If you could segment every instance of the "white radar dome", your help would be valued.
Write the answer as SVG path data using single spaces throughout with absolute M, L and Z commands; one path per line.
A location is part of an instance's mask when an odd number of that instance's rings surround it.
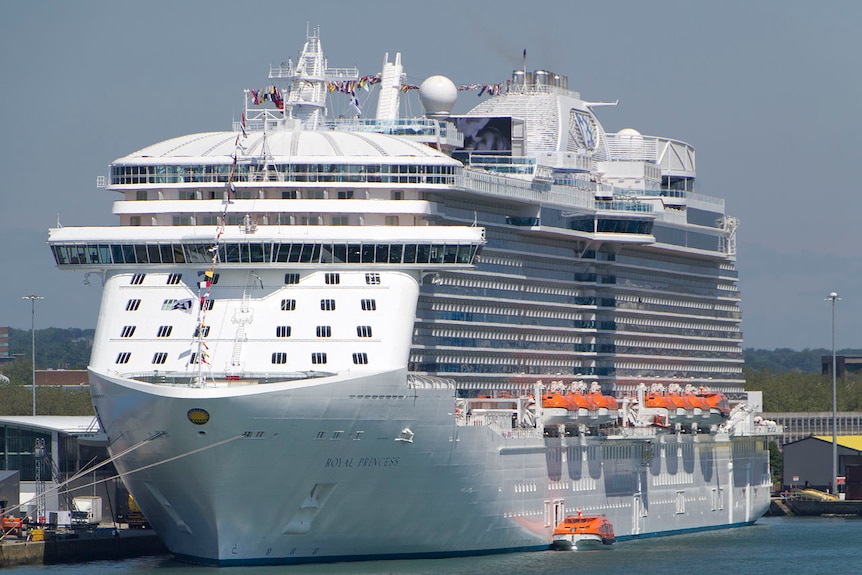
M 419 88 L 420 101 L 425 109 L 427 115 L 431 116 L 436 115 L 448 115 L 453 107 L 457 98 L 457 89 L 453 82 L 447 77 L 440 75 L 434 75 L 423 81 Z

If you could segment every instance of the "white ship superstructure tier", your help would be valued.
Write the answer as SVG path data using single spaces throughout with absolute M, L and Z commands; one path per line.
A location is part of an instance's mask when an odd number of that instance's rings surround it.
M 281 84 L 245 92 L 247 108 L 232 130 L 187 135 L 160 142 L 113 161 L 108 179 L 119 226 L 52 228 L 48 239 L 58 266 L 101 279 L 103 293 L 90 368 L 94 404 L 125 483 L 170 549 L 183 559 L 217 565 L 264 564 L 400 557 L 431 557 L 548 548 L 555 525 L 575 510 L 609 516 L 618 540 L 753 523 L 770 501 L 767 439 L 776 426 L 759 420 L 745 404 L 734 220 L 720 199 L 695 193 L 695 148 L 679 140 L 643 135 L 631 128 L 610 134 L 600 125 L 594 104 L 568 89 L 566 77 L 544 71 L 516 71 L 510 83 L 481 88 L 493 94 L 464 116 L 450 113 L 457 89 L 446 77 L 435 76 L 420 87 L 404 84 L 400 53 L 379 77 L 328 66 L 316 29 L 296 62 L 270 69 L 269 80 Z M 385 92 L 380 119 L 328 118 L 328 96 L 343 95 L 358 112 L 356 92 L 379 83 Z M 400 119 L 397 96 L 416 88 L 432 110 L 422 119 Z

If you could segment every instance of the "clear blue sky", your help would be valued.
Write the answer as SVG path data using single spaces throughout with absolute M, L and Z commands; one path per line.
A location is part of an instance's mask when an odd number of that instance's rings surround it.
M 317 25 L 331 66 L 358 66 L 362 74 L 378 73 L 385 53 L 400 51 L 411 83 L 433 74 L 447 74 L 456 84 L 505 82 L 527 48 L 529 69 L 547 69 L 568 75 L 570 86 L 589 100 L 621 100 L 617 108 L 599 108 L 599 117 L 609 132 L 632 126 L 645 134 L 683 139 L 697 148 L 698 192 L 726 198 L 729 213 L 740 218 L 738 245 L 746 347 L 828 348 L 832 341 L 828 292 L 839 291 L 837 346 L 862 348 L 862 335 L 854 327 L 862 313 L 861 200 L 853 170 L 860 166 L 862 79 L 860 73 L 862 2 L 741 1 L 701 2 L 653 0 L 564 2 L 558 0 L 297 2 L 259 0 L 241 3 L 218 0 L 122 2 L 3 2 L 0 6 L 0 107 L 5 115 L 0 140 L 0 272 L 0 325 L 30 328 L 30 304 L 19 298 L 33 292 L 47 298 L 37 304 L 37 327 L 94 327 L 98 310 L 99 282 L 84 286 L 82 273 L 57 271 L 45 241 L 58 216 L 64 225 L 113 225 L 112 194 L 94 186 L 112 160 L 155 142 L 185 133 L 227 129 L 240 112 L 242 89 L 264 86 L 269 64 L 295 57 L 305 38 L 306 22 Z M 458 112 L 479 101 L 473 93 L 461 93 Z

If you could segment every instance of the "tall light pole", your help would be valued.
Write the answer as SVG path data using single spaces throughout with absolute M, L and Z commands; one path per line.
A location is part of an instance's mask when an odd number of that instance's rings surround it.
M 824 300 L 832 302 L 832 488 L 833 494 L 837 495 L 838 489 L 838 469 L 837 446 L 837 405 L 836 382 L 836 361 L 835 338 L 835 303 L 841 299 L 836 292 L 831 292 Z
M 22 296 L 22 300 L 29 300 L 31 303 L 31 352 L 33 367 L 33 377 L 32 381 L 33 391 L 32 398 L 33 396 L 33 416 L 36 416 L 36 372 L 35 349 L 35 303 L 38 299 L 43 301 L 44 297 L 30 294 L 32 295 Z

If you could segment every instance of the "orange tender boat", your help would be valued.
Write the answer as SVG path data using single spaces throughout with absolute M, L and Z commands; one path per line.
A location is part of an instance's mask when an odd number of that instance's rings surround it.
M 577 516 L 568 516 L 560 523 L 555 528 L 552 539 L 551 548 L 556 550 L 589 549 L 597 549 L 613 545 L 615 538 L 611 522 L 603 515 L 597 515 L 593 516 L 585 515 L 579 510 Z

